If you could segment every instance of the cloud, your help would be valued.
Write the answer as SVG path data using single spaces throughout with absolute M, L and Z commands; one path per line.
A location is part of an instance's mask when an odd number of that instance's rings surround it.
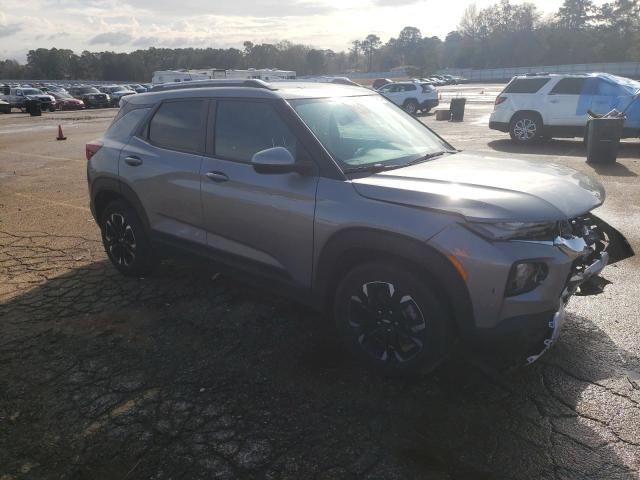
M 404 6 L 422 2 L 424 0 L 374 0 L 373 3 L 377 6 Z
M 184 16 L 189 16 L 205 14 L 213 15 L 259 17 L 307 16 L 328 14 L 336 9 L 327 4 L 303 0 L 293 1 L 263 0 L 219 0 L 212 2 L 208 0 L 182 0 L 180 4 L 180 13 Z M 129 6 L 151 11 L 156 14 L 161 13 L 175 15 L 177 3 L 173 0 L 124 0 Z
M 89 44 L 92 45 L 105 44 L 114 46 L 125 45 L 131 42 L 132 38 L 130 34 L 123 32 L 105 32 L 95 36 L 89 40 Z
M 4 37 L 8 37 L 22 30 L 22 28 L 20 24 L 8 24 L 4 25 L 0 25 L 0 38 Z
M 144 36 L 136 38 L 132 42 L 132 46 L 139 47 L 146 47 L 158 45 L 160 43 L 160 39 L 158 37 L 150 36 Z

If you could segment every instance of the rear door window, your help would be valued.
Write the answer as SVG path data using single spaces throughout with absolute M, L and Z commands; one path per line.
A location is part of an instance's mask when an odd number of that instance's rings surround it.
M 187 152 L 202 152 L 204 141 L 203 130 L 205 110 L 205 101 L 201 99 L 188 99 L 190 100 L 169 101 L 161 104 L 149 124 L 148 137 L 151 142 L 158 146 L 169 149 Z
M 505 88 L 504 93 L 512 93 L 531 94 L 536 93 L 545 85 L 549 82 L 550 78 L 520 78 L 513 81 Z
M 249 163 L 255 153 L 270 148 L 279 146 L 287 148 L 295 158 L 296 154 L 296 138 L 270 103 L 264 102 L 237 100 L 219 100 L 217 107 L 215 126 L 215 155 L 220 158 L 242 162 Z
M 560 80 L 551 91 L 550 95 L 564 94 L 565 95 L 577 95 L 581 94 L 583 89 L 585 86 L 586 78 L 565 78 Z

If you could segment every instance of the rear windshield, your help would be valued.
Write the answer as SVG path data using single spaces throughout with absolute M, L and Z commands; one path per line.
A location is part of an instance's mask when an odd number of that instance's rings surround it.
M 543 86 L 549 82 L 550 78 L 517 78 L 510 83 L 505 89 L 503 93 L 521 93 L 528 94 L 537 93 Z

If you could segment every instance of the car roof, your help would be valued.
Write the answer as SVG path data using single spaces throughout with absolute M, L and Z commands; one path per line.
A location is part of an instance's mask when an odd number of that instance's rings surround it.
M 615 76 L 605 73 L 598 72 L 590 73 L 565 73 L 567 74 L 559 73 L 544 73 L 536 73 L 517 75 L 514 77 L 519 79 L 524 78 L 587 78 L 589 77 L 610 78 Z
M 173 85 L 162 85 L 159 90 L 128 97 L 127 102 L 134 104 L 144 104 L 155 103 L 166 99 L 181 98 L 216 97 L 228 97 L 275 99 L 280 98 L 285 100 L 315 98 L 341 97 L 352 96 L 377 95 L 374 91 L 363 87 L 333 83 L 319 82 L 277 81 L 272 82 L 250 81 L 234 81 L 224 80 L 218 81 L 210 80 L 198 85 L 196 80 L 187 86 L 183 84 L 179 84 L 172 88 Z

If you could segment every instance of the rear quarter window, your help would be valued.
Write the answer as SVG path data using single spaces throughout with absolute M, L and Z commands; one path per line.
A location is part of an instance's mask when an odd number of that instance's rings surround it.
M 550 78 L 520 78 L 512 81 L 505 89 L 503 93 L 512 93 L 531 94 L 536 93 L 545 85 L 549 82 Z
M 112 139 L 122 139 L 131 137 L 136 129 L 140 124 L 140 123 L 150 110 L 150 106 L 143 108 L 139 108 L 131 110 L 116 118 L 114 120 L 105 135 L 105 138 Z

